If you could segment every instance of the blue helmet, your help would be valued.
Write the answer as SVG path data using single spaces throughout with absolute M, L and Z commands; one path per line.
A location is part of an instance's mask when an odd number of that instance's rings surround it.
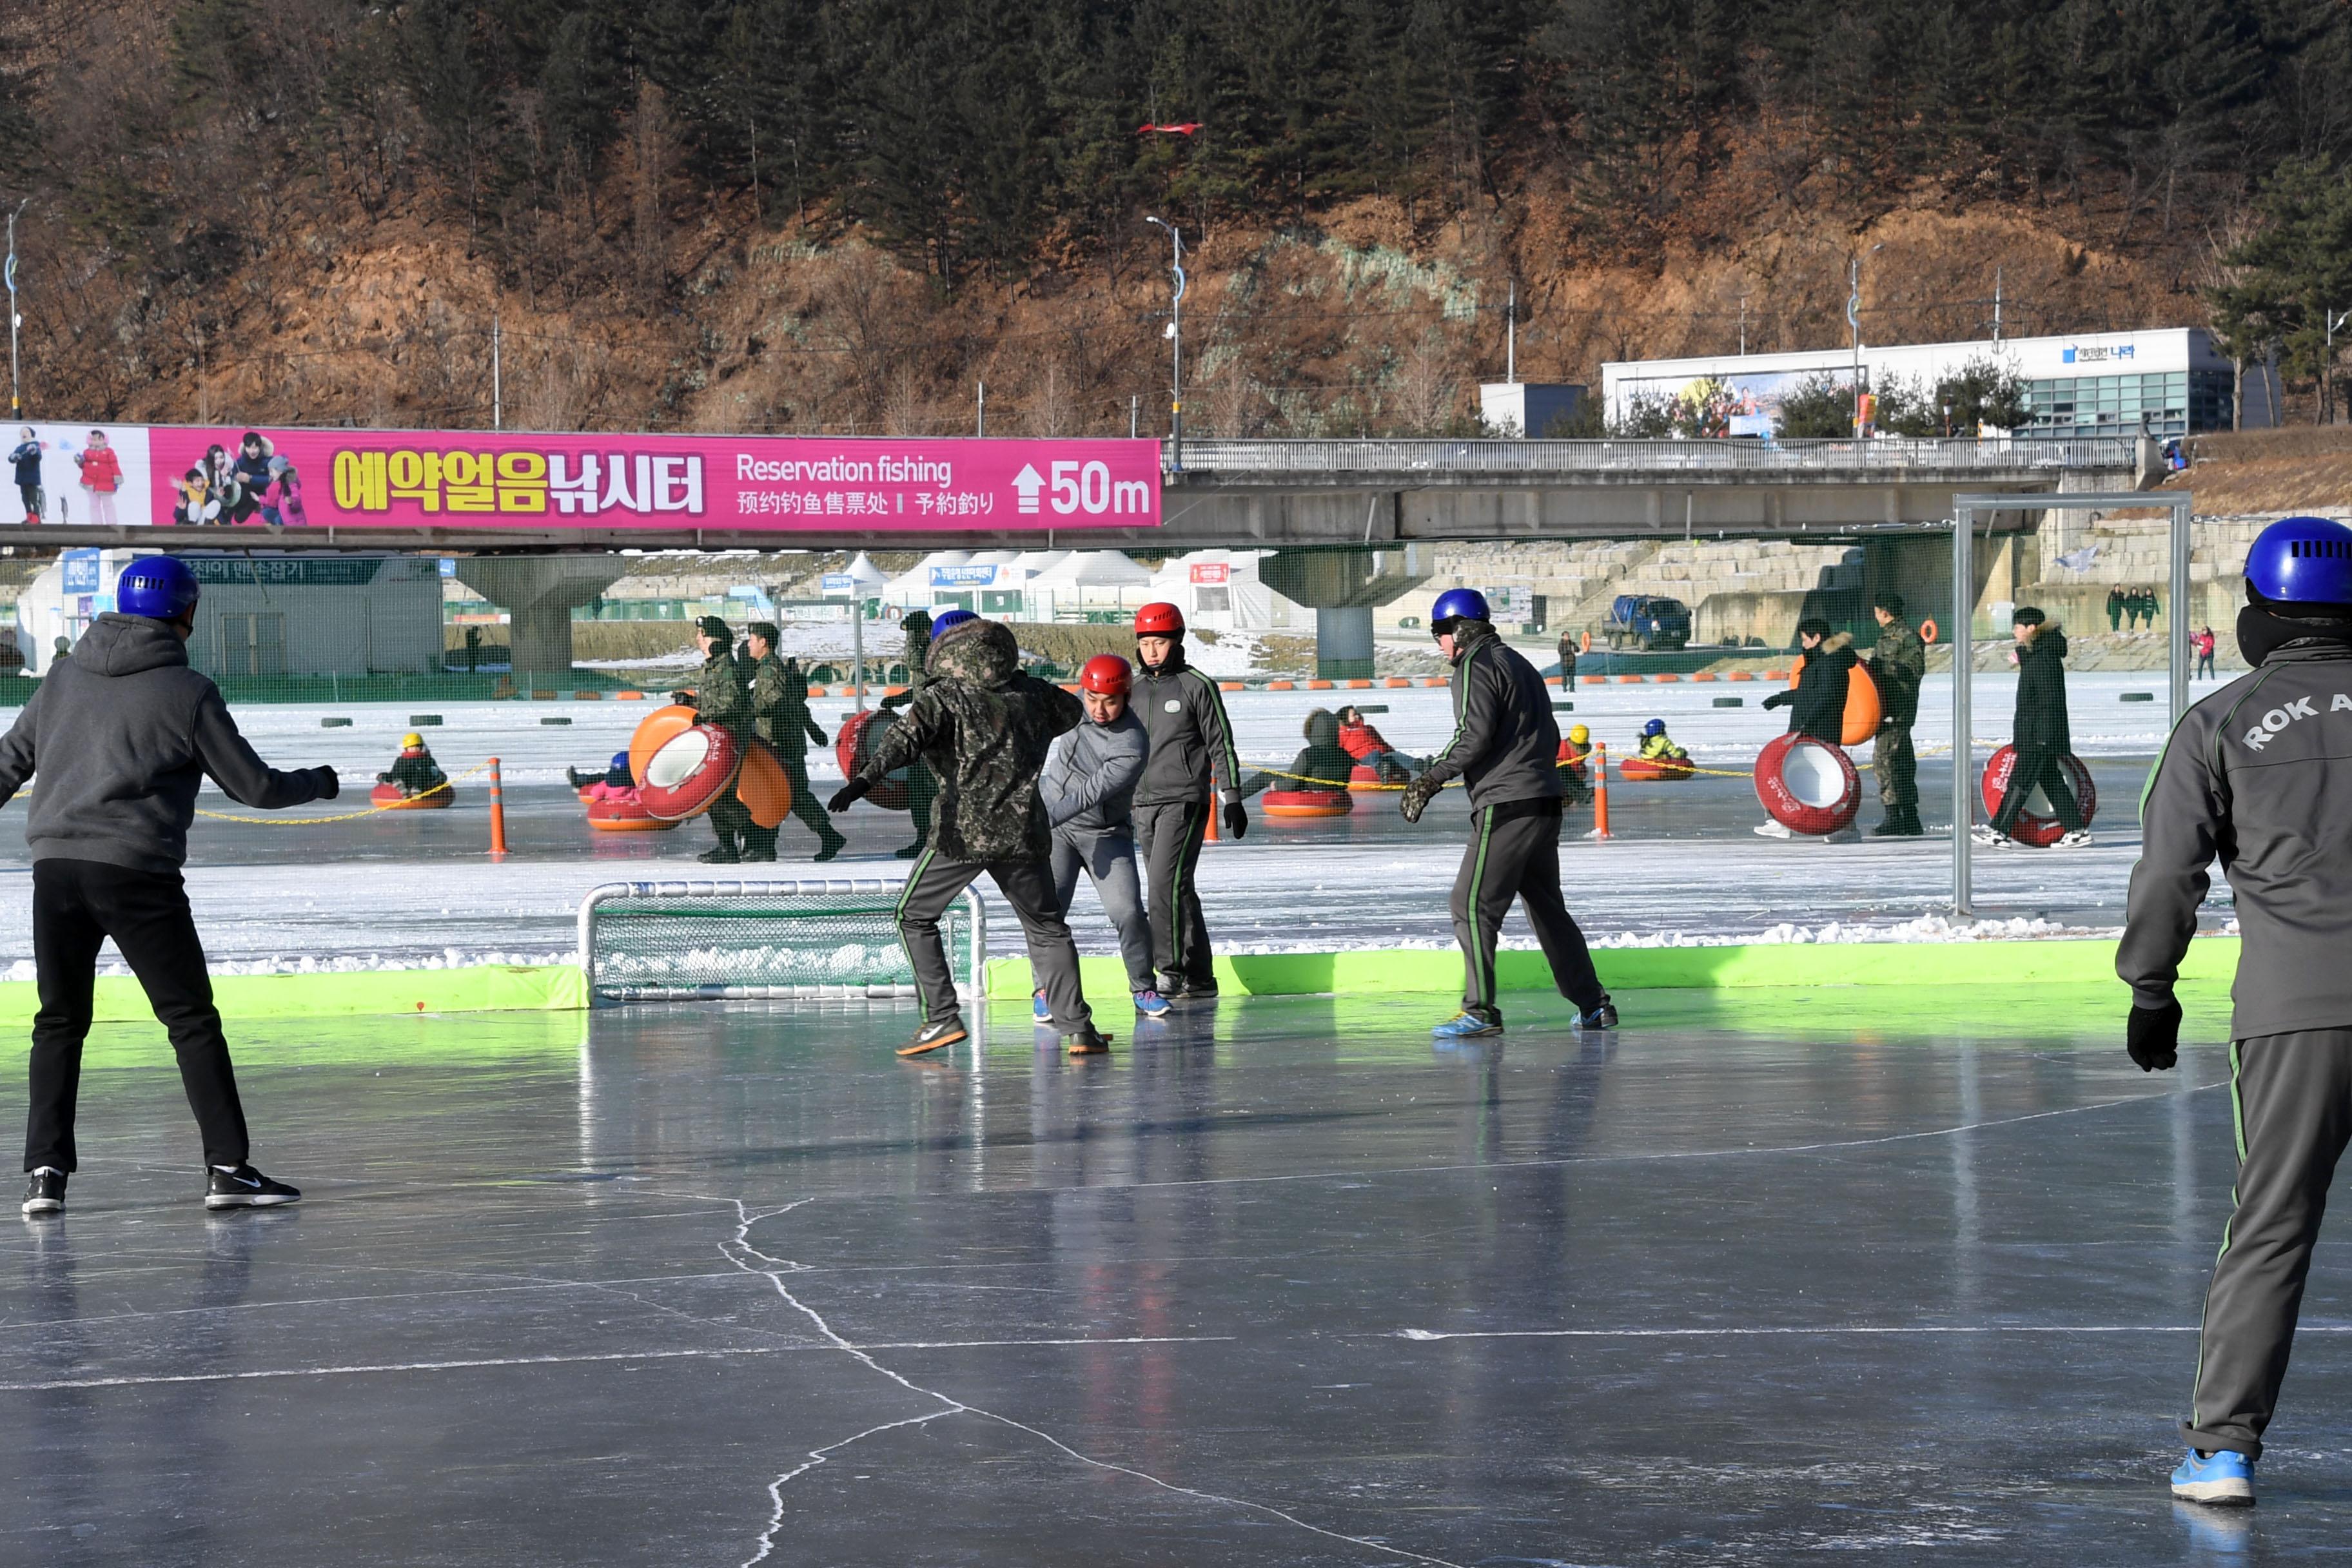
M 1435 601 L 1431 613 L 1431 626 L 1435 629 L 1441 623 L 1459 618 L 1488 622 L 1492 617 L 1487 600 L 1477 590 L 1456 587 L 1441 594 Z
M 2266 600 L 2284 603 L 2352 605 L 2352 527 L 2313 516 L 2288 517 L 2267 527 L 2249 548 L 2244 574 L 2249 587 Z
M 1642 733 L 1644 738 L 1652 738 L 1663 735 L 1666 732 L 1666 726 L 1661 719 L 1653 718 L 1644 723 Z
M 623 773 L 628 773 L 632 767 L 630 753 L 625 750 L 614 753 L 608 765 L 609 771 Z
M 140 556 L 130 563 L 119 576 L 115 598 L 119 614 L 171 621 L 184 618 L 193 610 L 200 596 L 200 587 L 192 571 L 185 564 L 168 555 Z
M 960 608 L 953 608 L 941 613 L 931 621 L 930 627 L 931 636 L 936 638 L 941 634 L 959 625 L 982 618 L 973 612 Z

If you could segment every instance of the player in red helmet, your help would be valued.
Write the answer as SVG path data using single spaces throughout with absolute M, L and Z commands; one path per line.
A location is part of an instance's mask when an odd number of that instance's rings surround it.
M 1158 992 L 1152 960 L 1151 931 L 1143 901 L 1135 850 L 1132 797 L 1148 756 L 1148 735 L 1128 703 L 1133 679 L 1126 658 L 1102 654 L 1086 662 L 1078 682 L 1087 721 L 1056 740 L 1039 780 L 1039 793 L 1053 828 L 1051 868 L 1059 912 L 1066 919 L 1082 869 L 1092 882 L 1118 937 L 1136 1009 L 1144 1017 L 1162 1016 L 1171 1005 Z
M 1217 992 L 1213 956 L 1194 878 L 1212 808 L 1221 810 L 1225 831 L 1238 840 L 1247 830 L 1238 753 L 1215 682 L 1186 664 L 1182 646 L 1185 622 L 1172 603 L 1143 605 L 1134 619 L 1139 666 L 1130 700 L 1149 737 L 1150 753 L 1133 799 L 1138 841 L 1148 873 L 1150 925 L 1162 995 L 1213 999 Z

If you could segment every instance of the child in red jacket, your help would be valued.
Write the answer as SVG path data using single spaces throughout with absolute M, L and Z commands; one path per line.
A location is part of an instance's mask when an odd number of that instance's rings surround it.
M 120 460 L 102 430 L 91 430 L 87 448 L 75 455 L 81 487 L 89 492 L 88 521 L 93 526 L 119 526 L 114 502 L 123 477 Z

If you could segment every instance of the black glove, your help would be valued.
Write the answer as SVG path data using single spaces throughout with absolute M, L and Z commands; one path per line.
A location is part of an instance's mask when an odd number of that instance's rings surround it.
M 863 778 L 853 778 L 830 798 L 827 811 L 836 813 L 845 811 L 850 805 L 868 794 L 872 786 L 869 781 Z
M 340 787 L 339 776 L 331 766 L 320 766 L 312 770 L 319 785 L 319 799 L 332 800 L 338 797 Z
M 911 689 L 883 697 L 877 705 L 880 710 L 891 711 L 912 701 L 913 694 Z
M 1415 780 L 1402 793 L 1400 803 L 1401 813 L 1408 823 L 1418 823 L 1431 800 L 1441 786 L 1424 775 Z
M 2169 1070 L 2176 1066 L 2179 1037 L 2183 1012 L 2176 998 L 2157 1008 L 2132 1006 L 2127 1022 L 2127 1051 L 2132 1060 L 2145 1072 Z
M 814 743 L 820 748 L 827 746 L 831 743 L 824 731 L 820 728 L 813 730 Z
M 1242 803 L 1237 801 L 1223 805 L 1222 809 L 1222 822 L 1225 834 L 1237 841 L 1245 837 L 1248 825 L 1247 814 Z
M 1795 693 L 1792 689 L 1784 689 L 1761 700 L 1760 707 L 1767 710 L 1776 709 L 1787 705 L 1794 700 Z
M 689 705 L 694 702 L 696 694 L 691 690 L 681 689 L 674 690 L 669 694 L 671 703 L 675 705 Z

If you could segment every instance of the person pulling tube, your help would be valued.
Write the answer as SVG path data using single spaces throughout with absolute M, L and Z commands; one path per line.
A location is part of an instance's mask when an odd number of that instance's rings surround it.
M 1475 590 L 1456 587 L 1437 597 L 1429 624 L 1441 651 L 1453 666 L 1452 694 L 1456 727 L 1450 743 L 1402 793 L 1400 810 L 1408 823 L 1417 823 L 1444 784 L 1457 776 L 1465 780 L 1473 831 L 1452 896 L 1451 910 L 1466 969 L 1463 1010 L 1432 1030 L 1442 1040 L 1493 1036 L 1505 1031 L 1497 999 L 1495 957 L 1502 922 L 1515 900 L 1523 902 L 1561 994 L 1574 1002 L 1579 1029 L 1614 1029 L 1619 1015 L 1597 975 L 1584 937 L 1565 905 L 1560 887 L 1558 846 L 1563 807 L 1558 757 L 1561 742 L 1546 685 L 1529 662 L 1506 644 L 1493 626 L 1486 600 Z
M 2232 1207 L 2209 1286 L 2189 1415 L 2180 1426 L 2189 1452 L 2170 1478 L 2174 1497 L 2203 1505 L 2252 1505 L 2254 1476 L 2288 1366 L 2298 1314 L 2333 1175 L 2352 1132 L 2352 528 L 2299 516 L 2270 524 L 2249 550 L 2237 637 L 2252 669 L 2189 708 L 2167 741 L 2143 798 L 2143 844 L 2131 879 L 2116 972 L 2134 991 L 2126 1030 L 2128 1055 L 2146 1072 L 2174 1068 L 2183 1014 L 2174 991 L 2217 858 L 2231 890 L 2242 931 L 2229 1048 L 2237 1163 Z
M 33 862 L 32 926 L 40 1003 L 31 1030 L 24 1214 L 37 1217 L 62 1212 L 68 1176 L 78 1168 L 74 1130 L 82 1047 L 92 1021 L 96 959 L 110 936 L 168 1032 L 202 1139 L 208 1209 L 272 1206 L 299 1200 L 299 1189 L 264 1175 L 249 1163 L 248 1131 L 182 873 L 199 785 L 207 775 L 238 804 L 269 811 L 337 797 L 340 781 L 331 766 L 281 772 L 268 767 L 240 734 L 214 681 L 189 667 L 186 647 L 202 590 L 186 564 L 162 555 L 135 558 L 119 576 L 115 610 L 100 616 L 36 690 L 0 745 L 0 805 L 38 771 L 26 836 Z

